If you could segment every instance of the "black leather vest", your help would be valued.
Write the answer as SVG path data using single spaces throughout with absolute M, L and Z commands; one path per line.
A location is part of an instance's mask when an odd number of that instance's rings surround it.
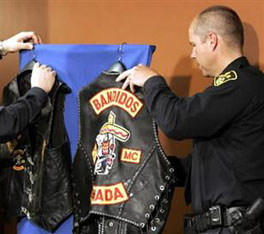
M 129 223 L 140 228 L 140 233 L 160 233 L 163 228 L 167 218 L 173 192 L 174 174 L 170 163 L 167 159 L 158 139 L 156 124 L 146 109 L 141 91 L 134 94 L 120 88 L 121 83 L 116 83 L 115 79 L 118 74 L 108 73 L 102 73 L 96 80 L 82 89 L 79 94 L 79 113 L 80 137 L 73 167 L 73 173 L 75 193 L 75 225 L 76 229 L 91 217 L 98 216 L 107 217 Z
M 71 91 L 65 84 L 57 80 L 52 90 L 49 94 L 49 102 L 42 110 L 38 117 L 31 123 L 24 132 L 11 142 L 1 145 L 1 178 L 0 182 L 1 200 L 5 213 L 6 218 L 27 216 L 27 218 L 42 228 L 53 232 L 72 212 L 72 202 L 70 177 L 71 163 L 70 149 L 68 138 L 64 124 L 64 101 L 65 95 Z M 10 104 L 26 93 L 30 86 L 30 81 L 33 64 L 32 62 L 26 66 L 25 70 L 21 73 L 5 87 L 3 94 L 3 100 L 5 105 Z

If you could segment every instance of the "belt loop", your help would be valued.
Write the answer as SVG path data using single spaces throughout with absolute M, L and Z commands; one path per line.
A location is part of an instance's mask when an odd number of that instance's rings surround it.
M 198 233 L 196 229 L 196 223 L 195 225 L 194 215 L 192 214 L 186 214 L 184 217 L 184 234 L 196 234 Z
M 221 226 L 223 224 L 222 219 L 222 210 L 220 206 L 218 205 L 216 206 L 214 206 L 209 208 L 210 220 L 210 224 L 213 226 Z

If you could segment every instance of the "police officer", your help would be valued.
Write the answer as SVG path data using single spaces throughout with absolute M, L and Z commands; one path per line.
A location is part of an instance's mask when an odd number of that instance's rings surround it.
M 38 114 L 42 108 L 46 105 L 48 98 L 47 94 L 51 89 L 55 81 L 56 73 L 50 67 L 36 63 L 33 69 L 31 79 L 31 88 L 24 96 L 20 98 L 14 103 L 8 106 L 1 106 L 0 109 L 0 142 L 2 143 L 12 139 L 28 125 Z M 41 43 L 41 39 L 36 33 L 32 32 L 21 32 L 10 38 L 6 40 L 0 42 L 0 58 L 10 53 L 16 52 L 22 49 L 33 49 L 33 44 L 37 44 Z
M 192 49 L 191 58 L 195 60 L 204 76 L 213 78 L 212 85 L 202 92 L 190 97 L 180 98 L 171 91 L 164 79 L 155 71 L 142 65 L 137 66 L 124 72 L 118 77 L 117 81 L 125 80 L 123 88 L 129 87 L 133 92 L 136 86 L 143 87 L 144 96 L 148 109 L 157 122 L 159 126 L 168 137 L 178 140 L 193 138 L 193 150 L 191 155 L 183 160 L 178 160 L 174 157 L 175 166 L 184 178 L 187 202 L 192 202 L 194 215 L 186 218 L 185 233 L 263 233 L 260 220 L 261 215 L 253 216 L 252 222 L 244 222 L 248 207 L 259 197 L 263 197 L 264 191 L 264 75 L 258 70 L 250 65 L 247 58 L 243 56 L 243 27 L 240 19 L 235 11 L 225 6 L 213 6 L 204 10 L 194 18 L 189 27 L 189 38 Z

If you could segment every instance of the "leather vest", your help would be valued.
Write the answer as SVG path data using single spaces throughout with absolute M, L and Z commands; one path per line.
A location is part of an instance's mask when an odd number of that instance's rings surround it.
M 70 177 L 71 163 L 70 148 L 67 133 L 64 124 L 64 103 L 65 95 L 71 91 L 65 84 L 60 81 L 56 80 L 53 88 L 49 95 L 49 101 L 37 117 L 17 138 L 10 142 L 1 145 L 1 178 L 0 182 L 1 200 L 4 210 L 6 218 L 27 216 L 27 218 L 42 228 L 53 232 L 72 212 L 72 202 Z M 30 86 L 30 80 L 32 71 L 33 63 L 29 63 L 26 67 L 20 74 L 5 87 L 3 94 L 3 100 L 5 105 L 10 104 L 26 93 Z
M 174 170 L 163 151 L 158 138 L 156 124 L 145 107 L 143 96 L 139 91 L 134 94 L 120 88 L 121 83 L 116 83 L 115 80 L 118 74 L 103 72 L 96 80 L 85 87 L 79 93 L 79 113 L 80 135 L 78 146 L 73 165 L 73 175 L 75 195 L 74 211 L 75 215 L 75 230 L 81 225 L 88 222 L 90 217 L 106 217 L 125 222 L 139 227 L 141 233 L 160 233 L 163 228 L 167 218 L 173 192 Z

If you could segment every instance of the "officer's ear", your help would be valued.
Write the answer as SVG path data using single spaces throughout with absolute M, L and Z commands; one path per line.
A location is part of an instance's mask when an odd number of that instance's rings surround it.
M 209 32 L 208 37 L 209 49 L 210 47 L 211 51 L 214 51 L 217 47 L 219 40 L 217 39 L 219 39 L 217 34 L 213 32 Z

